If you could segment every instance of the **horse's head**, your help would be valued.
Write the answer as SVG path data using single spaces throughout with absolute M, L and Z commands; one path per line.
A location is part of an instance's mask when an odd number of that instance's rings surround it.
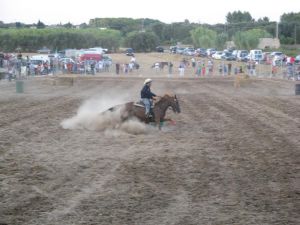
M 165 95 L 161 98 L 168 102 L 169 106 L 172 108 L 173 112 L 178 113 L 180 113 L 181 112 L 179 103 L 178 99 L 176 95 L 172 96 L 165 94 L 167 95 Z

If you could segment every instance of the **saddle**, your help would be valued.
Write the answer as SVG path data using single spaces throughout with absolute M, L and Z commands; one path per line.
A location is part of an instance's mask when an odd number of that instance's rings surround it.
M 145 106 L 142 100 L 139 101 L 134 103 L 134 105 L 140 107 L 145 108 Z M 155 107 L 154 106 L 152 103 L 151 108 L 151 109 Z

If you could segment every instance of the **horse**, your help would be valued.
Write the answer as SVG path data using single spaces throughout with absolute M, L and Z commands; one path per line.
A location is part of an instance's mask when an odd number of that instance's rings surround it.
M 118 110 L 116 109 L 120 109 L 121 117 L 121 121 L 125 121 L 131 118 L 136 118 L 142 122 L 149 124 L 150 122 L 154 122 L 158 127 L 160 131 L 161 129 L 161 122 L 163 122 L 169 120 L 165 118 L 166 112 L 169 107 L 171 107 L 174 113 L 180 113 L 181 111 L 178 99 L 176 95 L 173 96 L 166 94 L 164 96 L 160 97 L 153 107 L 151 109 L 153 117 L 151 118 L 147 118 L 145 114 L 145 110 L 144 105 L 142 105 L 139 101 L 138 103 L 134 102 L 129 102 L 122 105 L 116 106 L 109 109 L 107 110 L 112 112 Z
M 167 62 L 161 61 L 163 62 L 157 62 L 153 64 L 152 64 L 151 68 L 155 68 L 156 63 L 160 64 L 159 65 L 159 69 L 162 70 L 164 69 L 164 67 L 169 65 L 169 63 Z

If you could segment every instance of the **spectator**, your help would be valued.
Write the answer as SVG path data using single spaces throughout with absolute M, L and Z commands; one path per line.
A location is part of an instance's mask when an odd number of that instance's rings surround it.
M 168 74 L 171 75 L 172 75 L 173 71 L 173 66 L 172 62 L 169 62 L 168 65 Z
M 179 66 L 179 76 L 183 77 L 184 76 L 185 68 L 185 63 L 182 61 Z
M 192 64 L 192 67 L 195 68 L 196 66 L 196 62 L 194 58 L 194 56 L 191 60 Z
M 4 55 L 1 51 L 0 53 L 0 68 L 3 68 L 4 60 Z
M 116 66 L 116 74 L 119 74 L 120 70 L 120 65 L 117 61 Z

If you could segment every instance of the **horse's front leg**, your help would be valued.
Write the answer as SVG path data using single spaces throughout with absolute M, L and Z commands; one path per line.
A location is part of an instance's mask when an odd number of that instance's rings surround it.
M 157 125 L 160 131 L 161 129 L 161 118 L 159 117 L 155 117 L 156 127 Z

